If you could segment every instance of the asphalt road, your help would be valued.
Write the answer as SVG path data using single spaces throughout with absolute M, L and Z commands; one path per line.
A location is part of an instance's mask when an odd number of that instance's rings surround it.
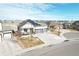
M 79 41 L 77 40 L 75 41 L 70 41 L 64 42 L 60 44 L 47 46 L 42 48 L 37 49 L 29 51 L 29 52 L 22 53 L 19 55 L 17 56 L 79 56 Z
M 65 38 L 69 40 L 70 41 L 66 41 L 62 43 L 54 45 L 51 45 L 41 48 L 29 51 L 30 52 L 21 53 L 20 56 L 79 56 L 79 32 L 67 32 L 69 33 L 65 33 L 64 36 Z M 73 39 L 75 40 L 72 40 Z
M 79 38 L 79 32 L 67 32 L 69 33 L 64 33 L 63 36 L 67 39 L 72 40 L 75 39 L 73 40 L 78 40 Z

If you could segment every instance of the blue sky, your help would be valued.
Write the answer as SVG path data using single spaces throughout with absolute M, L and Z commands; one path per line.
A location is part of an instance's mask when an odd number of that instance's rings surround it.
M 77 3 L 25 3 L 27 4 L 23 3 L 3 3 L 1 4 L 0 5 L 0 20 L 23 20 L 27 19 L 40 20 L 78 20 L 79 18 L 79 4 Z

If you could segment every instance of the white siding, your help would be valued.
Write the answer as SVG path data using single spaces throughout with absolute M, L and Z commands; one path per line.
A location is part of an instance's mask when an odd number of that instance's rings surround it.
M 1 41 L 1 34 L 0 36 L 0 43 Z
M 0 31 L 2 31 L 2 23 L 0 23 Z
M 42 33 L 47 31 L 47 26 L 38 26 L 40 27 L 35 27 L 35 32 L 38 33 Z
M 30 23 L 26 23 L 25 25 L 20 28 L 33 28 L 34 26 Z
M 2 23 L 0 23 L 0 31 L 2 31 Z M 1 41 L 2 37 L 1 39 L 1 33 L 0 36 L 0 43 Z

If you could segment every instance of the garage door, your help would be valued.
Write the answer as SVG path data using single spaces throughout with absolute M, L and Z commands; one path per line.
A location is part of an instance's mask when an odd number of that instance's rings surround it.
M 11 33 L 5 33 L 4 36 L 4 40 L 11 40 L 12 38 L 12 37 Z
M 36 29 L 36 31 L 35 29 L 36 33 L 43 33 L 45 31 L 42 29 Z

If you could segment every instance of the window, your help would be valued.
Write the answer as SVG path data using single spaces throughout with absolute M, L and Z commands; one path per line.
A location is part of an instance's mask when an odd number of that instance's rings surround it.
M 27 32 L 27 29 L 24 29 L 25 32 Z

